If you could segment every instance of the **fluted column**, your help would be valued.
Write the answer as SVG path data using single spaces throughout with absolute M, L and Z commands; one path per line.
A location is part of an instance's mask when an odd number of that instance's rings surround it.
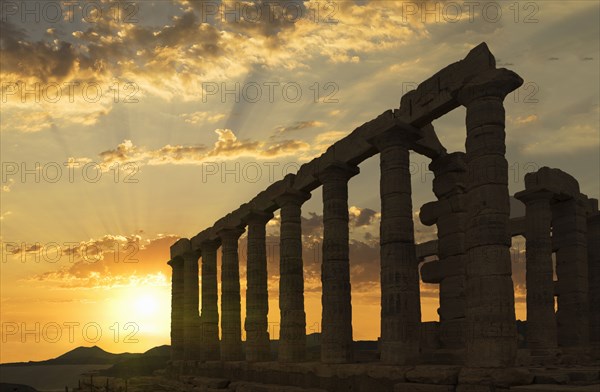
M 184 309 L 183 305 L 184 301 L 184 260 L 180 257 L 176 257 L 166 263 L 172 267 L 172 285 L 171 318 L 171 359 L 175 361 L 184 359 Z
M 349 245 L 348 182 L 351 177 L 359 173 L 358 167 L 338 163 L 325 168 L 318 176 L 323 185 L 323 222 L 324 228 L 322 272 L 322 312 L 321 361 L 328 363 L 345 363 L 353 360 L 352 339 L 352 316 L 349 259 Z
M 306 318 L 304 306 L 304 284 L 302 250 L 301 207 L 304 202 L 310 198 L 310 194 L 292 190 L 277 198 L 276 201 L 280 208 L 281 225 L 280 230 L 280 269 L 279 302 L 281 319 L 280 324 L 279 352 L 278 359 L 283 362 L 296 362 L 303 361 L 306 357 Z
M 247 277 L 246 310 L 245 328 L 246 332 L 246 360 L 251 361 L 266 361 L 270 359 L 270 345 L 268 329 L 268 302 L 266 238 L 266 224 L 274 215 L 269 213 L 253 211 L 245 219 L 248 225 L 247 254 Z
M 600 304 L 600 212 L 598 211 L 597 200 L 593 206 L 593 210 L 587 218 L 588 249 L 589 293 L 590 321 L 590 342 L 593 349 L 593 354 L 596 358 L 600 358 L 600 306 L 597 305 Z
M 380 153 L 380 186 L 381 208 L 380 240 L 381 282 L 381 360 L 386 363 L 401 364 L 414 364 L 420 352 L 420 331 L 421 315 L 418 264 L 415 250 L 409 151 L 403 143 L 401 136 L 396 131 L 378 137 L 374 142 Z
M 589 347 L 589 314 L 588 299 L 589 291 L 587 251 L 587 224 L 584 207 L 578 197 L 554 203 L 552 211 L 553 241 L 556 251 L 556 269 L 558 280 L 558 289 L 560 294 L 558 298 L 557 323 L 558 333 L 558 345 L 563 348 L 569 348 L 584 349 Z
M 202 262 L 201 266 L 202 286 L 202 305 L 201 309 L 202 343 L 204 354 L 204 358 L 208 360 L 218 360 L 220 357 L 219 334 L 218 292 L 217 271 L 217 250 L 220 242 L 216 241 L 206 241 L 201 244 L 201 248 Z
M 466 345 L 468 366 L 489 367 L 512 366 L 516 360 L 517 340 L 514 300 L 510 253 L 511 239 L 509 224 L 508 166 L 505 156 L 505 114 L 503 103 L 505 96 L 523 83 L 522 79 L 512 72 L 504 69 L 493 69 L 474 78 L 459 92 L 458 101 L 466 107 L 466 125 L 467 129 L 466 148 L 466 158 L 468 178 L 467 190 L 466 261 L 466 314 L 467 324 Z
M 540 190 L 534 191 L 526 190 L 516 194 L 515 197 L 525 203 L 526 207 L 525 227 L 526 247 L 526 297 L 527 319 L 527 344 L 533 355 L 540 354 L 547 354 L 546 350 L 554 350 L 557 346 L 557 327 L 554 306 L 554 292 L 551 230 L 552 218 L 551 201 L 553 196 L 551 192 Z
M 440 319 L 440 340 L 442 348 L 455 349 L 465 348 L 466 303 L 465 292 L 466 271 L 465 266 L 465 236 L 466 210 L 465 199 L 466 171 L 465 154 L 461 152 L 456 152 L 434 159 L 429 167 L 434 173 L 433 190 L 438 199 L 448 207 L 436 220 L 438 243 L 438 259 L 446 274 L 441 277 L 439 288 L 440 292 L 439 297 L 440 305 L 438 311 Z
M 184 262 L 184 348 L 184 359 L 189 360 L 201 359 L 201 328 L 199 314 L 199 293 L 198 254 L 195 252 L 188 252 L 182 255 Z
M 240 228 L 223 229 L 217 233 L 221 240 L 222 244 L 221 291 L 221 360 L 228 361 L 237 361 L 243 359 L 241 340 L 241 304 L 238 247 L 238 240 L 244 230 Z

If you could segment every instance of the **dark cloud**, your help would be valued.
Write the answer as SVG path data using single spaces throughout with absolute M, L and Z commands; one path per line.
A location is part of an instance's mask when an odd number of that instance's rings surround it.
M 297 21 L 310 16 L 309 11 L 302 0 L 285 0 L 276 2 L 267 0 L 227 1 L 184 0 L 180 3 L 190 7 L 202 22 L 218 25 L 224 29 L 246 35 L 261 36 L 268 38 L 267 43 L 270 47 L 276 47 L 281 43 L 278 39 L 278 34 L 283 31 L 293 29 Z
M 355 209 L 358 210 L 356 215 L 354 214 L 351 215 L 351 224 L 355 227 L 367 226 L 374 222 L 377 213 L 373 210 L 368 208 L 362 209 Z
M 53 43 L 41 41 L 33 42 L 27 41 L 27 36 L 24 30 L 18 28 L 7 21 L 0 21 L 0 67 L 3 75 L 10 74 L 25 78 L 34 78 L 43 82 L 54 81 L 62 81 L 68 78 L 75 69 L 78 56 L 73 46 L 69 42 L 60 41 Z M 13 83 L 17 80 L 8 80 Z
M 309 218 L 303 216 L 301 217 L 302 233 L 304 237 L 309 238 L 317 237 L 318 238 L 322 237 L 323 223 L 323 216 L 313 212 L 309 212 Z

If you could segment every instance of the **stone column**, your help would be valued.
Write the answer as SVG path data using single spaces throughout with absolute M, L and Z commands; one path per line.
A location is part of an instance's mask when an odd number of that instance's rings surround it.
M 465 200 L 466 172 L 465 153 L 457 152 L 442 156 L 433 161 L 429 167 L 434 173 L 433 190 L 439 201 L 445 204 L 447 208 L 436 219 L 438 242 L 438 257 L 445 274 L 441 277 L 439 289 L 440 306 L 438 312 L 440 319 L 440 341 L 443 348 L 452 349 L 460 349 L 465 347 L 466 306 L 465 291 L 466 272 L 465 267 L 465 241 L 466 209 Z
M 205 360 L 218 360 L 220 357 L 219 334 L 218 292 L 217 273 L 217 249 L 220 246 L 218 240 L 206 241 L 201 244 L 202 266 L 201 270 L 202 282 L 202 308 L 201 306 L 202 343 Z
M 386 363 L 399 364 L 414 364 L 420 352 L 420 328 L 421 318 L 419 277 L 414 238 L 414 233 L 409 152 L 398 133 L 393 132 L 381 136 L 373 142 L 380 152 L 380 186 L 381 208 L 380 238 L 381 286 L 381 360 Z
M 589 304 L 590 310 L 590 342 L 593 350 L 593 354 L 596 358 L 600 358 L 600 266 L 600 214 L 596 200 L 593 204 L 592 210 L 587 219 L 588 253 Z
M 587 252 L 587 223 L 585 213 L 585 208 L 579 198 L 572 198 L 554 204 L 552 209 L 553 241 L 556 248 L 556 269 L 558 280 L 558 308 L 557 312 L 558 346 L 564 348 L 582 349 L 589 347 L 589 313 L 588 300 L 589 290 Z
M 246 332 L 246 360 L 251 361 L 270 361 L 270 345 L 268 329 L 268 285 L 266 243 L 266 232 L 265 225 L 274 215 L 270 213 L 252 211 L 245 219 L 248 225 L 247 256 L 247 277 L 246 310 L 245 328 Z
M 322 309 L 321 360 L 326 363 L 344 363 L 353 361 L 352 316 L 349 259 L 349 247 L 348 182 L 351 177 L 359 173 L 358 167 L 346 165 L 341 163 L 335 163 L 323 170 L 318 176 L 323 186 L 323 220 L 324 228 L 322 272 Z
M 174 361 L 184 359 L 184 309 L 183 305 L 184 301 L 184 260 L 180 257 L 176 257 L 166 263 L 172 267 L 172 290 L 171 313 L 171 359 Z
M 241 339 L 241 304 L 238 248 L 238 240 L 244 230 L 240 228 L 223 229 L 217 233 L 222 242 L 221 293 L 221 360 L 228 361 L 238 361 L 243 359 Z
M 466 309 L 467 329 L 466 333 L 467 365 L 479 367 L 500 367 L 513 365 L 516 359 L 517 339 L 510 252 L 511 240 L 509 224 L 508 166 L 505 156 L 505 114 L 503 103 L 505 96 L 522 84 L 522 79 L 512 72 L 505 69 L 493 69 L 479 75 L 462 88 L 458 97 L 460 103 L 466 107 L 466 125 L 467 129 L 466 148 L 466 158 L 468 178 L 467 187 L 467 220 L 465 241 L 466 251 Z
M 280 207 L 281 224 L 280 233 L 280 280 L 279 289 L 280 325 L 279 351 L 278 360 L 284 362 L 299 362 L 306 359 L 306 318 L 304 306 L 304 284 L 302 250 L 301 207 L 304 202 L 310 198 L 310 194 L 291 190 L 276 199 L 277 203 Z
M 541 189 L 539 190 L 527 190 L 518 193 L 514 196 L 526 204 L 526 226 L 525 230 L 526 244 L 526 296 L 527 318 L 527 345 L 533 355 L 544 355 L 552 353 L 547 351 L 557 349 L 557 330 L 554 306 L 554 292 L 551 229 L 552 220 L 551 201 L 554 193 Z
M 199 314 L 199 295 L 198 254 L 192 251 L 182 255 L 184 262 L 184 301 L 183 305 L 184 309 L 184 359 L 189 360 L 201 359 L 201 330 Z

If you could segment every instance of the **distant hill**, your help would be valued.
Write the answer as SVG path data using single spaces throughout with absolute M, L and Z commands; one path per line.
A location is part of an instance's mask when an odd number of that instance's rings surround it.
M 52 364 L 112 364 L 141 355 L 141 354 L 124 353 L 116 354 L 107 352 L 97 346 L 91 347 L 79 347 L 56 358 L 45 362 L 52 362 Z
M 125 377 L 148 376 L 152 375 L 155 370 L 163 369 L 167 367 L 167 363 L 170 358 L 170 345 L 163 345 L 151 349 L 146 352 L 135 357 L 123 360 L 109 368 L 100 371 L 99 375 L 115 377 Z
M 20 384 L 4 383 L 0 383 L 0 392 L 37 392 L 37 390 L 32 387 L 26 385 Z
M 0 364 L 0 367 L 57 365 L 113 365 L 99 371 L 100 375 L 116 377 L 127 377 L 152 375 L 155 370 L 166 368 L 171 354 L 169 345 L 163 345 L 151 349 L 143 353 L 126 353 L 116 354 L 107 352 L 97 346 L 76 348 L 53 359 L 40 361 Z M 320 355 L 320 333 L 307 334 L 307 355 L 309 359 L 318 359 Z M 357 352 L 376 352 L 378 341 L 357 341 L 353 343 Z M 274 360 L 277 356 L 278 340 L 271 340 L 271 351 Z
M 29 366 L 52 365 L 82 365 L 91 364 L 98 365 L 115 364 L 125 360 L 126 360 L 140 356 L 143 354 L 127 353 L 116 354 L 107 352 L 97 346 L 91 347 L 78 347 L 56 358 L 42 361 L 34 361 L 13 363 L 1 364 L 0 366 L 6 367 L 13 366 Z

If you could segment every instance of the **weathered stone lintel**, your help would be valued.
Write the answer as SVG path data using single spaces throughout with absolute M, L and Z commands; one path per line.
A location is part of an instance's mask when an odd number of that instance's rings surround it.
M 465 58 L 444 68 L 420 84 L 417 89 L 409 92 L 402 97 L 399 115 L 407 122 L 418 127 L 426 125 L 461 105 L 456 98 L 458 93 L 469 80 L 481 73 L 495 69 L 495 59 L 484 42 L 469 52 Z

